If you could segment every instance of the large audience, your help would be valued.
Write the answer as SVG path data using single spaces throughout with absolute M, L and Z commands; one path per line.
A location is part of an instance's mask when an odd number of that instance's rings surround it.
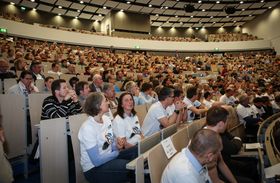
M 257 130 L 262 121 L 280 110 L 280 95 L 279 91 L 280 83 L 279 71 L 280 67 L 280 58 L 269 51 L 217 55 L 207 54 L 199 54 L 184 58 L 177 56 L 161 56 L 153 55 L 147 52 L 136 52 L 118 53 L 112 49 L 100 49 L 92 47 L 77 46 L 17 38 L 11 38 L 1 37 L 0 54 L 0 79 L 16 78 L 20 81 L 6 91 L 10 94 L 18 94 L 26 97 L 32 93 L 44 93 L 48 92 L 52 95 L 44 100 L 42 108 L 42 119 L 51 119 L 81 113 L 82 109 L 89 116 L 79 131 L 79 138 L 82 158 L 81 163 L 85 175 L 88 181 L 104 182 L 106 176 L 106 182 L 123 181 L 129 181 L 132 175 L 125 168 L 125 164 L 136 157 L 136 144 L 142 139 L 158 131 L 175 123 L 193 123 L 194 120 L 206 115 L 207 121 L 207 128 L 212 128 L 219 123 L 214 117 L 216 113 L 221 113 L 222 128 L 217 132 L 223 134 L 227 128 L 225 124 L 227 113 L 222 106 L 233 106 L 237 113 L 240 123 L 244 124 L 246 131 L 252 138 L 242 140 L 255 142 Z M 211 179 L 221 179 L 211 172 L 217 169 L 226 170 L 222 180 L 254 182 L 254 170 L 250 168 L 250 176 L 236 174 L 235 170 L 237 166 L 229 161 L 228 156 L 220 155 L 214 168 L 209 171 Z M 151 106 L 143 121 L 139 121 L 134 106 L 143 104 L 150 104 Z M 41 89 L 36 86 L 36 80 L 45 80 L 45 88 Z M 195 145 L 191 145 L 187 151 L 189 155 L 197 153 L 195 149 Z M 70 75 L 72 79 L 66 80 L 54 78 L 62 75 Z M 201 134 L 216 139 L 211 132 L 206 131 Z M 217 145 L 215 152 L 221 149 L 221 145 Z M 79 80 L 77 76 L 85 76 L 83 80 Z M 168 182 L 165 174 L 162 182 Z M 115 170 L 119 170 L 119 174 L 114 174 Z M 213 117 L 209 116 L 213 112 Z M 245 165 L 240 165 L 243 169 Z

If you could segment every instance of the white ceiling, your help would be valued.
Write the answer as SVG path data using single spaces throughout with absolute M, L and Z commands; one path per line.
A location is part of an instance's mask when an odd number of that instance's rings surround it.
M 77 17 L 85 19 L 101 21 L 112 9 L 140 13 L 150 14 L 151 24 L 153 26 L 176 27 L 187 27 L 191 26 L 196 27 L 207 27 L 230 26 L 242 25 L 250 20 L 276 6 L 280 1 L 278 0 L 243 0 L 243 3 L 240 3 L 240 0 L 220 0 L 218 4 L 215 0 L 202 0 L 200 4 L 197 0 L 121 0 L 83 0 L 83 3 L 79 0 L 34 0 L 34 3 L 30 0 L 2 0 L 6 2 L 13 2 L 17 5 L 26 7 L 27 8 L 35 8 L 42 11 L 73 17 Z M 197 9 L 191 13 L 186 13 L 184 10 L 184 4 L 192 4 Z M 236 10 L 235 14 L 227 15 L 223 9 L 229 6 L 234 6 Z

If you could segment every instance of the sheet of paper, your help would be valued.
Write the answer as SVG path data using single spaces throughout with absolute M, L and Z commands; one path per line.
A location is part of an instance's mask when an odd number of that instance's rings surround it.
M 265 177 L 267 178 L 271 178 L 276 176 L 274 175 L 279 175 L 280 173 L 280 163 L 277 164 L 267 168 L 265 168 L 264 172 L 265 170 Z
M 245 145 L 245 149 L 247 150 L 251 150 L 255 149 L 262 148 L 262 144 L 258 143 L 248 143 L 246 144 Z
M 161 141 L 161 143 L 165 152 L 166 155 L 168 159 L 170 158 L 175 154 L 176 154 L 177 151 L 174 146 L 172 142 L 170 137 L 166 138 L 165 140 Z

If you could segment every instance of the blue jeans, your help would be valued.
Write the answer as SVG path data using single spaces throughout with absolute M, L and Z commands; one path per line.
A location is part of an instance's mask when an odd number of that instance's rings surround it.
M 137 157 L 137 145 L 135 146 L 125 150 L 121 151 L 118 157 L 117 158 L 97 167 L 95 167 L 91 169 L 86 172 L 84 172 L 84 174 L 87 180 L 91 183 L 120 183 L 125 182 L 134 181 L 134 171 L 132 172 L 126 169 L 126 164 Z

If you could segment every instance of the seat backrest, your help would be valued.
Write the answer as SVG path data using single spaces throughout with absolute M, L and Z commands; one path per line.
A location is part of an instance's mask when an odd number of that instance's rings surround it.
M 142 126 L 144 119 L 147 113 L 146 106 L 145 104 L 141 105 L 136 105 L 134 108 L 136 112 L 136 114 L 139 120 L 140 126 Z
M 176 123 L 174 124 L 162 129 L 161 132 L 161 136 L 162 140 L 163 140 L 172 135 L 175 133 L 176 133 L 177 129 L 177 125 L 178 126 Z
M 136 159 L 136 167 L 135 171 L 136 175 L 136 183 L 142 183 L 146 182 L 144 180 L 144 158 L 142 155 L 140 156 Z
M 38 129 L 35 125 L 39 124 L 41 120 L 42 106 L 44 99 L 51 95 L 50 94 L 34 93 L 28 95 L 29 101 L 28 99 L 29 104 L 29 108 L 31 124 L 32 136 L 32 147 L 36 141 L 35 140 L 38 130 Z
M 138 154 L 139 156 L 147 151 L 156 145 L 161 141 L 161 133 L 160 131 L 155 133 L 154 134 L 143 139 L 138 143 Z
M 206 120 L 206 118 L 202 118 L 198 120 L 194 120 L 188 127 L 188 131 L 189 137 L 191 139 L 196 131 L 200 130 L 205 124 Z
M 272 144 L 272 130 L 274 126 L 278 120 L 277 119 L 275 120 L 271 123 L 270 123 L 265 132 L 265 146 L 267 154 L 269 160 L 271 165 L 274 165 L 278 163 L 278 161 L 274 152 L 274 150 Z
M 7 93 L 8 89 L 14 85 L 18 83 L 17 82 L 15 78 L 7 78 L 9 79 L 4 79 L 3 86 L 4 84 L 4 93 Z
M 167 157 L 161 144 L 159 144 L 149 151 L 148 158 L 148 163 L 150 175 L 151 183 L 160 183 L 162 174 L 169 161 L 169 160 Z
M 223 109 L 224 107 L 229 113 L 227 120 L 227 129 L 230 129 L 240 124 L 236 111 L 232 106 L 227 105 L 223 105 Z
M 229 132 L 234 136 L 240 137 L 240 138 L 244 140 L 246 135 L 245 131 L 245 127 L 244 124 L 240 124 L 230 129 Z
M 181 129 L 171 136 L 171 139 L 175 148 L 177 151 L 178 152 L 179 152 L 188 145 L 189 139 L 188 128 L 187 126 Z
M 40 135 L 39 141 L 40 147 L 40 165 L 41 183 L 47 183 L 51 182 L 56 183 L 69 183 L 68 168 L 68 154 L 67 141 L 66 122 L 66 118 L 55 118 L 53 119 L 49 119 L 40 121 L 40 131 L 39 135 Z
M 37 79 L 35 82 L 35 84 L 39 91 L 42 92 L 45 88 L 45 84 L 43 79 Z
M 257 134 L 257 138 L 259 143 L 263 143 L 264 141 L 264 136 L 265 130 L 270 123 L 274 121 L 272 120 L 274 120 L 280 117 L 280 112 L 277 113 L 271 116 L 262 122 L 259 127 Z
M 71 135 L 72 144 L 74 156 L 75 165 L 76 183 L 81 183 L 86 182 L 80 163 L 80 158 L 81 156 L 80 151 L 80 147 L 78 138 L 78 134 L 80 127 L 87 118 L 87 115 L 85 114 L 77 114 L 79 115 L 74 115 L 69 117 L 69 124 Z
M 0 97 L 0 106 L 2 118 L 2 123 L 3 127 L 5 130 L 5 134 L 8 152 L 7 153 L 8 158 L 12 158 L 26 154 L 27 143 L 26 140 L 26 129 L 27 125 L 26 121 L 25 100 L 24 96 L 20 95 L 5 94 L 1 94 Z

